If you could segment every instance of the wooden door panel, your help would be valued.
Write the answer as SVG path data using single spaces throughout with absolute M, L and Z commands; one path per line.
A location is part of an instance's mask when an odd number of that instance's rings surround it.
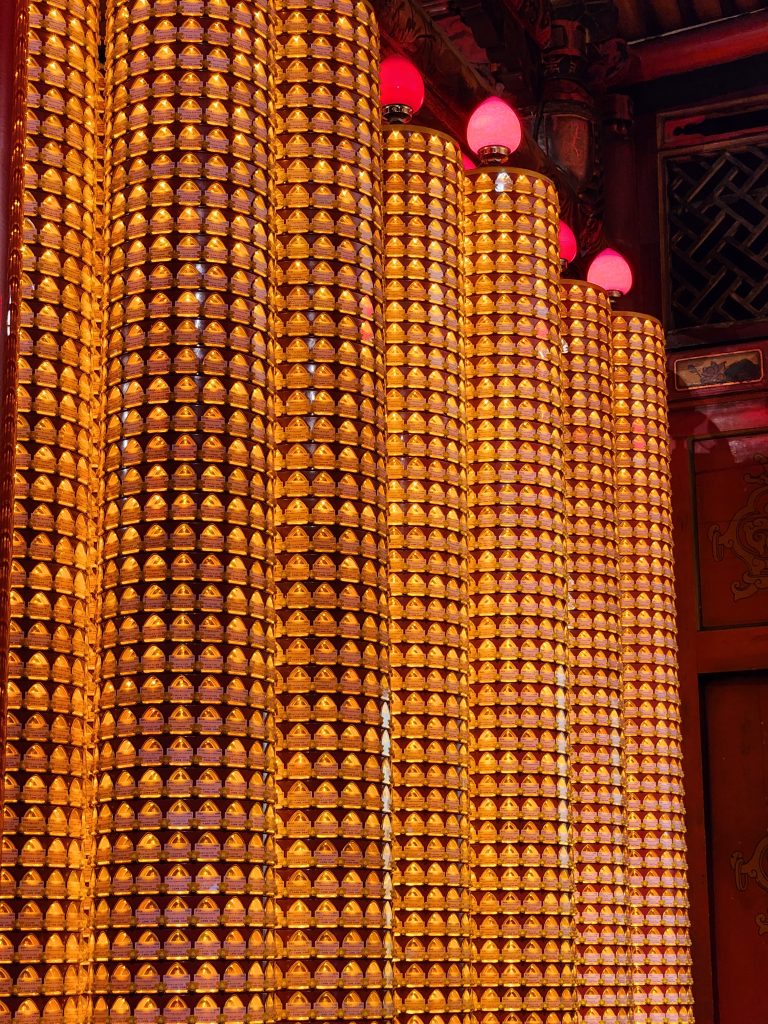
M 768 674 L 746 673 L 737 675 L 704 677 L 703 694 L 704 698 L 707 760 L 706 781 L 710 820 L 709 835 L 717 1014 L 718 1024 L 768 1024 L 768 1000 L 766 987 L 768 976 Z

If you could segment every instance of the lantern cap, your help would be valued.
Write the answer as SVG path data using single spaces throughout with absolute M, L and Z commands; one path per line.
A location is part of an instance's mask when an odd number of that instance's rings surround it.
M 578 252 L 578 244 L 575 234 L 570 226 L 564 221 L 560 219 L 558 232 L 559 252 L 561 262 L 566 265 L 572 262 L 575 258 Z
M 612 297 L 617 297 L 625 294 L 632 288 L 633 278 L 631 267 L 625 258 L 613 248 L 608 247 L 601 250 L 594 258 L 590 264 L 587 273 L 587 281 L 606 290 Z
M 471 114 L 467 127 L 467 139 L 470 149 L 480 157 L 482 162 L 497 160 L 506 160 L 511 153 L 518 149 L 522 139 L 522 126 L 518 115 L 506 101 L 496 96 L 491 96 L 482 101 Z
M 381 100 L 386 120 L 392 123 L 406 123 L 420 109 L 424 102 L 425 92 L 423 79 L 418 69 L 410 60 L 400 55 L 391 55 L 383 59 L 380 68 Z

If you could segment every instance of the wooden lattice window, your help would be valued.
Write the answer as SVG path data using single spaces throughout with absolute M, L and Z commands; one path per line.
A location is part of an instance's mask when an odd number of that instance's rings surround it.
M 714 149 L 670 155 L 664 160 L 665 170 L 669 288 L 669 326 L 674 329 L 768 319 L 768 142 L 761 141 L 726 149 Z

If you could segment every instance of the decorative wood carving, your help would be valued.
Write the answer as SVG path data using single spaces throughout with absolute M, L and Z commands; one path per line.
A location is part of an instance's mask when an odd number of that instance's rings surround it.
M 519 110 L 535 112 L 540 85 L 540 46 L 525 30 L 507 4 L 498 0 L 458 0 L 458 8 L 461 18 L 470 28 L 477 43 L 486 53 L 497 82 L 512 95 Z
M 541 49 L 549 43 L 551 27 L 551 13 L 550 4 L 545 0 L 501 0 L 501 6 L 525 31 Z
M 467 61 L 423 9 L 411 0 L 375 0 L 374 5 L 378 19 L 384 48 L 406 53 L 418 66 L 427 84 L 425 108 L 439 124 L 463 139 L 466 113 L 495 89 L 493 80 Z
M 765 624 L 768 619 L 766 612 L 766 592 L 768 588 L 768 463 L 765 458 L 766 434 L 759 433 L 709 437 L 695 441 L 693 452 L 694 457 L 700 613 L 700 627 L 706 629 Z
M 731 583 L 731 590 L 734 601 L 742 600 L 768 589 L 768 461 L 760 460 L 756 472 L 744 474 L 744 484 L 750 489 L 746 498 L 724 530 L 717 523 L 710 527 L 710 538 L 715 559 L 719 561 L 724 557 L 726 549 L 730 549 L 743 565 L 744 571 L 741 578 Z
M 374 0 L 384 50 L 406 53 L 418 66 L 426 82 L 426 102 L 418 120 L 438 126 L 464 140 L 466 121 L 471 110 L 476 104 L 497 90 L 495 80 L 469 61 L 452 43 L 425 10 L 414 0 Z M 572 215 L 576 200 L 575 190 L 568 174 L 564 172 L 547 156 L 528 129 L 524 129 L 523 143 L 515 155 L 515 165 L 543 173 L 556 183 L 564 218 Z M 481 5 L 473 0 L 462 0 L 460 7 L 462 18 L 472 26 L 471 11 Z

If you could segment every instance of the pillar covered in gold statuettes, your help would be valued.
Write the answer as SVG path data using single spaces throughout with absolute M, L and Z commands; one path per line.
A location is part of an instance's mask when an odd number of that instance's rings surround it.
M 557 238 L 557 198 L 553 183 L 530 172 L 505 168 L 485 168 L 467 175 L 465 196 L 467 297 L 470 569 L 470 670 L 472 749 L 471 771 L 473 976 L 477 1024 L 564 1023 L 573 1019 L 566 697 L 566 589 L 559 269 Z
M 467 604 L 466 427 L 464 368 L 463 179 L 461 152 L 454 140 L 423 128 L 397 125 L 384 133 L 385 263 L 387 390 L 388 520 L 390 571 L 390 655 L 392 708 L 393 901 L 396 1020 L 401 1024 L 461 1024 L 469 1007 Z
M 378 103 L 378 31 L 367 0 L 280 0 L 272 54 L 274 127 L 271 139 L 273 187 L 272 331 L 276 426 L 274 455 L 277 637 L 276 674 L 277 713 L 278 909 L 276 952 L 276 1020 L 383 1020 L 391 1015 L 388 795 L 384 761 L 388 745 L 386 524 L 385 519 L 385 391 L 382 304 L 381 136 Z
M 103 555 L 103 655 L 100 681 L 95 898 L 94 1022 L 136 1024 L 267 1020 L 266 961 L 272 907 L 271 577 L 266 490 L 267 406 L 267 12 L 261 0 L 189 2 L 178 0 L 111 0 L 106 16 L 106 462 Z
M 90 998 L 90 948 L 88 932 L 89 792 L 93 747 L 90 707 L 94 650 L 92 583 L 95 507 L 92 473 L 94 430 L 93 373 L 98 360 L 99 272 L 97 202 L 97 4 L 88 0 L 41 0 L 29 4 L 29 55 L 23 203 L 22 274 L 19 301 L 19 380 L 11 591 L 10 653 L 5 758 L 2 865 L 0 880 L 0 1011 L 4 1020 L 75 1024 L 88 1017 Z
M 632 970 L 633 1024 L 674 1024 L 693 1021 L 678 688 L 670 490 L 669 436 L 666 401 L 666 367 L 663 329 L 653 317 L 620 311 L 612 316 L 617 488 L 621 591 L 628 882 Z
M 614 423 L 612 393 L 612 348 L 610 299 L 602 289 L 582 281 L 562 281 L 562 334 L 564 354 L 564 406 L 569 638 L 570 731 L 569 740 L 571 782 L 570 799 L 574 870 L 574 945 L 577 963 L 576 990 L 580 1020 L 587 1024 L 625 1024 L 630 1021 L 625 876 L 624 792 L 622 745 L 620 602 L 614 468 Z
M 19 386 L 0 903 L 0 1024 L 339 1024 L 692 1024 L 663 340 L 657 321 L 634 313 L 613 313 L 599 288 L 559 280 L 557 202 L 554 184 L 530 171 L 486 166 L 465 176 L 457 143 L 427 128 L 391 126 L 381 147 L 377 29 L 371 0 L 29 0 L 29 71 L 19 297 Z

